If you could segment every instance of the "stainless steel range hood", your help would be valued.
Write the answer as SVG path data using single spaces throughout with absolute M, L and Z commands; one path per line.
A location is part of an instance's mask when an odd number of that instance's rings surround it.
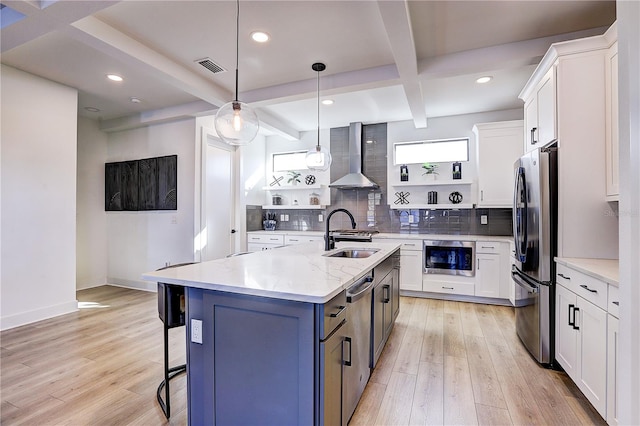
M 342 189 L 352 189 L 365 188 L 378 189 L 380 186 L 368 178 L 362 173 L 362 123 L 350 123 L 349 130 L 349 174 L 346 175 L 330 184 L 328 187 Z

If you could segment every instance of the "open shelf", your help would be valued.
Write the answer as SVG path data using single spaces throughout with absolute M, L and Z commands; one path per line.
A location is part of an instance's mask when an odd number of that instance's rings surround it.
M 263 205 L 262 208 L 265 209 L 275 210 L 282 209 L 324 209 L 327 207 L 324 205 Z
M 297 185 L 277 186 L 266 186 L 262 188 L 264 190 L 275 191 L 302 190 L 319 190 L 323 189 L 327 187 L 327 185 L 318 184 L 310 185 L 302 184 Z
M 401 210 L 424 209 L 470 209 L 474 208 L 474 204 L 470 203 L 462 203 L 458 204 L 448 203 L 446 204 L 391 204 L 389 209 Z
M 471 180 L 432 180 L 434 181 L 410 182 L 395 182 L 391 183 L 391 186 L 396 187 L 406 187 L 429 186 L 438 186 L 461 185 L 470 185 L 474 182 Z

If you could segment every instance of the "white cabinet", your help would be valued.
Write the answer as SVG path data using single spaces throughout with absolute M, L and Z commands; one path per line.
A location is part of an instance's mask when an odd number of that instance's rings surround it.
M 556 102 L 555 79 L 555 68 L 551 67 L 537 83 L 528 96 L 524 99 L 525 103 L 524 110 L 524 152 L 528 152 L 545 144 L 556 138 Z
M 477 142 L 478 197 L 478 207 L 511 207 L 513 203 L 513 163 L 523 154 L 523 120 L 476 124 L 473 129 Z
M 400 263 L 399 286 L 400 290 L 418 291 L 422 291 L 422 282 L 423 274 L 422 255 L 423 251 L 422 244 L 422 240 L 408 239 L 406 240 L 384 240 L 384 241 L 397 243 L 401 244 L 400 251 Z
M 500 297 L 501 269 L 500 243 L 489 241 L 476 241 L 476 277 L 474 295 L 480 297 L 487 297 L 496 298 Z
M 611 285 L 609 287 L 609 310 L 608 321 L 607 344 L 607 413 L 606 420 L 609 425 L 618 425 L 618 400 L 617 393 L 619 361 L 618 349 L 619 333 L 619 321 L 618 317 L 619 299 L 618 288 Z
M 607 201 L 617 201 L 619 197 L 619 152 L 618 129 L 618 45 L 616 41 L 609 49 L 607 53 L 605 74 L 606 80 L 606 97 L 605 101 L 606 113 L 605 157 L 606 165 L 606 197 Z
M 247 251 L 252 252 L 270 249 L 282 246 L 284 245 L 284 234 L 266 233 L 249 233 L 247 236 Z
M 616 216 L 604 199 L 606 192 L 606 175 L 604 158 L 606 129 L 606 75 L 608 51 L 615 41 L 615 24 L 603 35 L 552 44 L 520 95 L 524 102 L 526 150 L 539 147 L 554 139 L 558 140 L 558 256 L 566 258 L 616 258 L 618 254 L 618 222 Z
M 556 295 L 556 359 L 599 413 L 606 419 L 607 373 L 607 314 L 606 310 L 607 284 L 567 267 L 558 264 Z
M 284 242 L 285 245 L 291 245 L 302 244 L 310 242 L 319 242 L 324 241 L 324 237 L 317 235 L 285 235 Z

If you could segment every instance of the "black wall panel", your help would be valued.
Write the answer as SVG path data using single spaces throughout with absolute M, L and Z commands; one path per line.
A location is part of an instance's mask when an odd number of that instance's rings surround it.
M 121 162 L 105 163 L 105 211 L 177 210 L 177 155 Z

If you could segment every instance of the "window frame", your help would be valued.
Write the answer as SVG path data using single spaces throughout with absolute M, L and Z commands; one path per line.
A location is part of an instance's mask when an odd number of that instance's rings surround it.
M 303 162 L 304 168 L 294 168 L 280 169 L 276 170 L 276 166 L 275 161 L 276 156 L 283 155 L 302 154 L 304 158 L 309 150 L 298 150 L 294 151 L 273 152 L 271 155 L 271 169 L 273 173 L 281 172 L 294 171 L 292 170 L 301 171 L 309 170 L 303 158 Z
M 468 162 L 470 155 L 470 137 L 456 137 L 454 138 L 450 138 L 427 140 L 417 141 L 397 142 L 393 144 L 393 165 L 395 166 L 405 164 L 439 163 L 458 162 Z M 439 161 L 424 159 L 408 162 L 397 162 L 397 147 L 401 146 L 414 145 L 434 144 L 441 143 L 459 142 L 460 141 L 466 142 L 466 159 L 451 159 Z

